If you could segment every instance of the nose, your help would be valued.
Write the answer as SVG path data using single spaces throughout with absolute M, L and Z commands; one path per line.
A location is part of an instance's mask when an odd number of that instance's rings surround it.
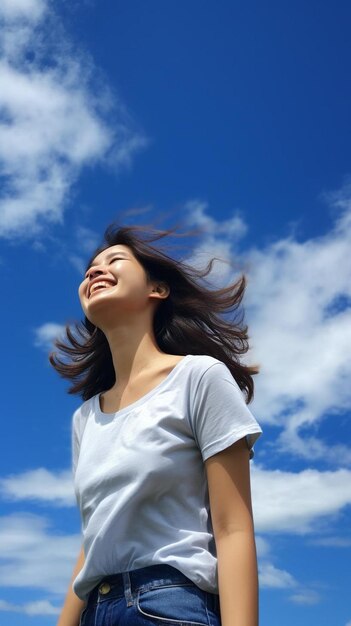
M 93 280 L 96 277 L 104 273 L 104 271 L 101 267 L 95 266 L 97 267 L 90 268 L 87 273 L 87 275 L 86 275 L 89 280 Z

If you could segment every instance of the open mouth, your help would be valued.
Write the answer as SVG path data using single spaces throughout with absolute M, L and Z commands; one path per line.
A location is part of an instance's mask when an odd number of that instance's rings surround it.
M 93 283 L 89 289 L 88 297 L 90 298 L 93 294 L 104 289 L 108 289 L 113 287 L 116 285 L 115 284 L 108 281 L 102 280 L 94 283 Z

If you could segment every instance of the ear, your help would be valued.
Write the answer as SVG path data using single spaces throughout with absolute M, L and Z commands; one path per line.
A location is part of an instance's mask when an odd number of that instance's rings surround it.
M 166 299 L 168 296 L 170 292 L 170 290 L 169 286 L 165 283 L 160 283 L 156 284 L 153 284 L 150 294 L 150 298 L 151 297 L 162 299 Z

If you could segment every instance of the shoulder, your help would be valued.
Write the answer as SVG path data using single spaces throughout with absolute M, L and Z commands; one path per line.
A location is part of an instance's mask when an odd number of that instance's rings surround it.
M 246 400 L 242 391 L 228 366 L 222 361 L 211 356 L 205 355 L 193 356 L 192 365 L 192 371 L 190 376 L 191 382 L 190 388 L 195 404 L 212 403 L 214 407 L 228 403 L 234 403 L 239 407 L 245 406 L 247 411 Z
M 212 375 L 216 377 L 219 375 L 228 375 L 233 378 L 229 369 L 225 363 L 218 359 L 212 356 L 208 355 L 192 355 L 190 363 L 191 370 L 196 374 L 197 374 L 201 377 L 206 374 L 207 376 L 211 377 Z
M 75 432 L 80 438 L 85 428 L 88 419 L 93 410 L 95 395 L 93 397 L 83 402 L 74 412 L 72 418 L 72 422 L 73 428 Z
M 191 380 L 193 391 L 195 392 L 200 388 L 216 387 L 226 381 L 232 383 L 235 387 L 239 388 L 230 370 L 226 364 L 220 360 L 209 355 L 192 355 L 190 361 L 188 364 L 188 373 Z

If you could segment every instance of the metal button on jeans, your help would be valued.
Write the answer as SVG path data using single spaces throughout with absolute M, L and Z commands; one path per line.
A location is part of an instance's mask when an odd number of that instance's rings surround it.
M 111 590 L 111 586 L 107 583 L 102 583 L 99 588 L 99 592 L 102 594 L 107 594 Z

